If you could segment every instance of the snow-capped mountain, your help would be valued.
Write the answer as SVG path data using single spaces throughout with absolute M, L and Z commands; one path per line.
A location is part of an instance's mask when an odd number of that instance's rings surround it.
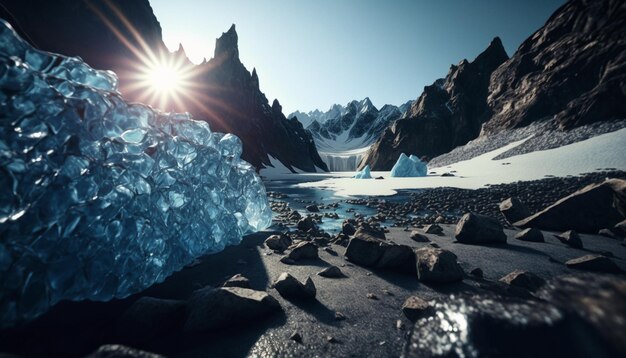
M 410 108 L 413 100 L 399 106 L 385 104 L 380 110 L 375 107 L 368 97 L 360 101 L 353 100 L 344 106 L 337 104 L 333 105 L 327 112 L 316 110 L 305 113 L 298 111 L 290 114 L 287 118 L 297 118 L 312 135 L 322 158 L 331 171 L 353 171 L 365 153 L 374 142 L 391 123 L 401 117 Z

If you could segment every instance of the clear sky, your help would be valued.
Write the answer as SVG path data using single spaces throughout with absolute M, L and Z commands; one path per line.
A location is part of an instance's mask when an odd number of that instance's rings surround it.
M 239 38 L 240 58 L 249 71 L 256 67 L 262 89 L 270 101 L 278 97 L 286 114 L 296 110 L 308 111 L 315 109 L 327 110 L 334 103 L 345 104 L 351 100 L 369 97 L 378 108 L 387 103 L 398 105 L 418 97 L 424 86 L 446 75 L 450 65 L 465 58 L 472 59 L 485 49 L 493 37 L 500 36 L 510 57 L 522 41 L 542 25 L 565 0 L 387 0 L 167 0 L 149 0 L 161 24 L 165 43 L 174 51 L 181 42 L 193 62 L 212 57 L 216 39 L 235 22 Z

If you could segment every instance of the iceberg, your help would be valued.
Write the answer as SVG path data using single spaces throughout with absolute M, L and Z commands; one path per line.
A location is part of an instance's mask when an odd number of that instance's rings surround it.
M 117 78 L 113 72 L 93 70 L 79 58 L 71 58 L 36 50 L 21 39 L 7 23 L 0 19 L 0 326 L 7 327 L 33 319 L 61 300 L 107 300 L 126 297 L 164 279 L 202 255 L 218 252 L 228 245 L 238 244 L 244 234 L 264 229 L 271 224 L 271 211 L 263 184 L 252 166 L 241 159 L 242 145 L 236 136 L 212 132 L 206 122 L 193 120 L 188 113 L 164 113 L 143 105 L 127 103 L 117 91 Z
M 414 155 L 407 156 L 403 152 L 393 167 L 390 174 L 391 177 L 419 177 L 426 176 L 428 170 L 427 165 Z
M 366 165 L 362 170 L 356 173 L 353 177 L 353 178 L 360 179 L 372 179 L 371 172 L 370 174 L 370 169 L 369 165 Z

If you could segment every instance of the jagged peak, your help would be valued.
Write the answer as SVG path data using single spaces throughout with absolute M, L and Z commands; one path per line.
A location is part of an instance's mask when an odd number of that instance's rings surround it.
M 477 56 L 473 63 L 479 63 L 487 61 L 494 61 L 498 63 L 501 63 L 505 61 L 509 58 L 507 53 L 500 38 L 496 36 L 492 40 L 487 48 L 481 53 Z
M 238 48 L 238 37 L 237 33 L 235 29 L 235 24 L 233 24 L 228 31 L 223 33 L 220 37 L 216 39 L 216 43 L 214 55 L 215 58 L 222 57 L 230 57 L 237 58 L 239 57 Z
M 279 99 L 274 99 L 273 103 L 272 104 L 272 109 L 277 112 L 282 112 L 282 107 L 278 100 Z

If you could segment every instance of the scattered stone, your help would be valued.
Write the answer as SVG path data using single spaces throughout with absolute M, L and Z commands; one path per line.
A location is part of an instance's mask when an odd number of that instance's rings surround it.
M 176 300 L 172 300 L 149 297 L 142 297 L 137 300 L 117 319 L 116 326 L 116 335 L 121 338 L 126 342 L 139 343 L 143 343 L 179 330 L 182 326 L 184 320 L 185 310 L 185 302 Z
M 505 200 L 499 205 L 499 209 L 502 214 L 505 218 L 507 222 L 511 224 L 524 219 L 532 215 L 528 207 L 517 198 L 516 197 L 512 197 Z
M 430 239 L 426 236 L 422 234 L 417 231 L 412 231 L 409 238 L 416 242 L 430 242 Z
M 612 232 L 617 235 L 617 236 L 622 238 L 626 238 L 626 220 L 624 220 L 614 225 Z
M 223 285 L 223 287 L 235 287 L 246 288 L 250 289 L 251 288 L 249 280 L 247 278 L 240 274 L 236 274 L 227 280 Z
M 269 249 L 274 250 L 278 252 L 282 252 L 286 250 L 292 244 L 292 240 L 288 236 L 280 234 L 281 235 L 272 235 L 267 238 L 264 243 Z
M 319 274 L 318 275 L 323 277 L 330 278 L 338 278 L 345 277 L 345 276 L 338 266 L 330 266 L 317 273 Z
M 557 202 L 541 211 L 523 220 L 516 222 L 514 226 L 523 227 L 534 227 L 545 230 L 558 231 L 571 229 L 582 232 L 595 234 L 601 229 L 613 226 L 623 220 L 626 215 L 626 180 L 616 179 L 610 179 L 601 183 L 589 185 L 578 191 L 557 201 Z
M 342 225 L 342 233 L 348 236 L 351 236 L 355 234 L 356 230 L 352 224 L 348 222 L 344 222 Z
M 385 295 L 390 296 L 394 296 L 394 294 L 388 290 L 384 289 L 382 291 Z
M 370 239 L 385 240 L 386 238 L 384 232 L 381 230 L 377 230 L 369 226 L 360 226 L 356 231 L 353 236 L 354 236 L 354 238 L 366 239 Z
M 480 268 L 474 268 L 474 269 L 470 271 L 470 274 L 478 278 L 483 278 L 484 276 L 483 270 Z
M 375 294 L 371 293 L 367 293 L 366 297 L 369 299 L 374 300 L 378 300 L 379 298 Z
M 310 212 L 318 212 L 320 211 L 318 207 L 319 206 L 312 204 L 314 205 L 310 205 L 306 206 L 306 210 Z
M 335 338 L 332 336 L 327 336 L 326 338 L 327 342 L 332 343 L 339 343 L 339 341 Z
M 197 332 L 209 330 L 214 328 L 246 322 L 253 322 L 258 318 L 266 316 L 275 311 L 281 308 L 277 300 L 266 292 L 236 287 L 227 287 L 219 288 L 207 287 L 193 292 L 187 303 L 187 318 L 183 328 L 187 332 Z
M 396 323 L 396 329 L 399 330 L 404 330 L 405 328 L 404 322 L 401 321 L 403 320 L 397 320 Z
M 280 261 L 281 262 L 288 265 L 295 265 L 296 263 L 296 261 L 286 256 L 285 256 L 281 258 Z
M 433 224 L 429 225 L 426 225 L 423 230 L 424 230 L 424 232 L 428 234 L 441 235 L 443 234 L 443 228 L 437 224 Z
M 284 272 L 278 278 L 271 286 L 278 291 L 281 296 L 290 299 L 300 299 L 315 298 L 316 294 L 316 288 L 311 278 L 309 276 L 304 284 L 288 273 Z
M 454 174 L 449 172 L 446 172 L 440 175 L 442 177 L 452 177 L 456 176 Z
M 430 316 L 434 314 L 434 309 L 428 302 L 417 296 L 410 296 L 404 303 L 402 307 L 402 311 L 409 320 L 413 322 L 417 321 L 418 319 Z
M 382 255 L 376 264 L 377 268 L 389 269 L 407 273 L 410 274 L 415 274 L 415 256 L 413 248 L 403 245 L 390 244 L 388 245 L 381 246 L 384 250 Z
M 381 180 L 385 178 L 381 176 L 377 176 L 379 177 L 375 177 L 374 179 L 379 180 Z
M 581 249 L 583 248 L 583 244 L 581 239 L 579 235 L 576 231 L 572 230 L 569 230 L 565 232 L 558 235 L 553 235 L 563 243 L 567 245 L 576 248 Z
M 296 261 L 304 259 L 319 259 L 318 251 L 318 247 L 311 242 L 302 241 L 290 247 L 291 250 L 287 256 L 290 259 Z
M 589 271 L 603 272 L 610 273 L 618 273 L 622 271 L 612 260 L 607 257 L 600 255 L 586 255 L 584 256 L 566 261 L 566 266 L 570 268 Z
M 290 335 L 289 339 L 294 341 L 298 343 L 302 343 L 302 337 L 300 333 L 296 331 L 295 331 Z
M 100 347 L 94 352 L 84 358 L 166 358 L 164 356 L 149 352 L 129 347 L 123 345 L 113 344 L 108 344 Z
M 314 228 L 314 224 L 313 219 L 309 216 L 299 220 L 297 224 L 297 228 L 302 231 L 307 231 L 313 228 Z
M 323 250 L 330 254 L 334 256 L 337 256 L 338 255 L 336 251 L 330 247 L 324 247 Z
M 470 244 L 495 243 L 506 243 L 507 237 L 503 230 L 502 226 L 496 219 L 483 215 L 472 213 L 466 213 L 457 224 L 455 234 L 456 239 L 461 243 Z
M 346 319 L 346 316 L 342 313 L 337 311 L 334 316 L 336 321 L 341 321 Z
M 349 242 L 345 252 L 345 255 L 347 259 L 359 265 L 370 267 L 375 266 L 378 261 L 382 256 L 385 250 L 383 246 L 387 244 L 379 240 L 369 238 L 365 238 L 354 236 Z
M 619 239 L 619 237 L 610 229 L 606 229 L 606 228 L 598 231 L 598 235 L 613 239 Z
M 418 280 L 423 282 L 436 283 L 445 283 L 461 281 L 463 277 L 463 271 L 457 261 L 457 256 L 453 253 L 447 250 L 429 247 L 424 247 L 415 251 L 416 255 Z
M 537 290 L 545 284 L 545 280 L 530 272 L 525 271 L 521 270 L 516 270 L 501 278 L 499 281 L 510 285 L 526 289 L 527 290 L 533 292 Z
M 545 242 L 543 235 L 543 234 L 539 229 L 533 228 L 528 228 L 521 231 L 514 236 L 514 238 L 522 241 L 531 242 Z

